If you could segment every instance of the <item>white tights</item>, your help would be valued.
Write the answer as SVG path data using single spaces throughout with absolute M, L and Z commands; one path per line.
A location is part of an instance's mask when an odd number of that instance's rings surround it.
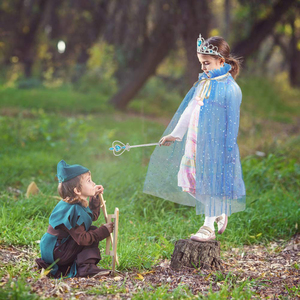
M 214 223 L 216 218 L 215 216 L 211 217 L 207 217 L 206 215 L 205 219 L 204 226 L 208 226 L 209 227 L 213 230 L 215 230 L 214 227 Z

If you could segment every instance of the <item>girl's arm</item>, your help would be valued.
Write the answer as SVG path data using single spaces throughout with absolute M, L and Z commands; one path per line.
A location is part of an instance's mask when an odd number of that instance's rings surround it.
M 193 111 L 197 104 L 201 106 L 203 106 L 204 105 L 200 98 L 196 96 L 196 97 L 191 100 L 186 108 L 182 114 L 176 126 L 170 135 L 176 138 L 181 141 L 186 132 L 188 128 L 191 116 Z M 198 84 L 197 87 L 193 87 L 186 96 L 186 98 L 193 97 L 195 93 L 197 96 L 202 86 L 201 84 Z
M 196 89 L 194 85 L 186 95 L 177 111 L 172 120 L 171 123 L 173 122 L 173 119 L 180 120 L 175 122 L 177 122 L 177 126 L 175 128 L 172 132 L 172 133 L 162 137 L 160 141 L 159 140 L 160 145 L 169 146 L 172 144 L 170 143 L 176 140 L 182 140 L 183 137 L 187 129 L 188 125 L 188 118 L 183 116 L 185 114 L 189 114 L 190 115 L 192 110 L 188 111 L 193 108 L 191 107 L 188 109 L 192 101 L 193 100 L 191 100 L 194 94 Z M 179 117 L 179 111 L 183 111 Z M 182 120 L 182 122 L 179 121 Z
M 172 132 L 170 134 L 171 136 L 176 138 L 181 141 L 186 132 L 188 128 L 191 115 L 194 109 L 197 104 L 197 102 L 196 100 L 192 100 L 182 114 L 176 126 Z
M 225 153 L 226 157 L 225 158 L 227 163 L 233 162 L 234 164 L 235 155 L 233 150 L 237 142 L 237 139 L 239 127 L 240 110 L 240 106 L 242 99 L 242 94 L 240 89 L 237 84 L 229 84 L 227 88 L 226 95 L 226 145 Z

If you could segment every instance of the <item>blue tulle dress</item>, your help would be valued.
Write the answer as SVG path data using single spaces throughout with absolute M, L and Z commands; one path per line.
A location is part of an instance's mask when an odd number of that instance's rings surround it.
M 191 126 L 187 123 L 181 137 L 172 146 L 157 146 L 151 157 L 144 186 L 144 192 L 151 195 L 189 206 L 196 206 L 196 214 L 204 214 L 208 216 L 218 216 L 224 213 L 228 215 L 245 209 L 246 193 L 242 173 L 239 150 L 237 143 L 237 138 L 239 126 L 240 106 L 242 98 L 241 90 L 229 72 L 231 67 L 225 63 L 223 67 L 209 72 L 209 78 L 205 73 L 199 74 L 199 79 L 189 91 L 182 102 L 163 135 L 173 134 L 182 122 L 183 117 L 189 110 L 195 113 L 194 109 L 197 109 L 197 117 L 198 127 L 196 131 L 196 149 L 194 158 L 195 176 L 195 184 L 193 193 L 186 192 L 179 184 L 179 173 L 186 150 L 188 132 Z M 200 95 L 203 100 L 204 105 L 200 107 L 195 106 L 195 97 Z

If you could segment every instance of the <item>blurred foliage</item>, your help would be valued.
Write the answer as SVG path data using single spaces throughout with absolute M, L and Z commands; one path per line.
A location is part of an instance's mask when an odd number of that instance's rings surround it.
M 3 0 L 0 4 L 0 62 L 1 68 L 0 79 L 7 87 L 34 88 L 44 86 L 48 88 L 56 88 L 66 84 L 72 83 L 75 89 L 84 92 L 100 92 L 111 97 L 116 92 L 120 83 L 124 83 L 136 66 L 143 64 L 142 58 L 144 53 L 149 50 L 150 39 L 156 39 L 151 34 L 155 27 L 155 22 L 160 19 L 155 16 L 162 10 L 171 10 L 178 11 L 182 9 L 176 1 L 164 6 L 160 1 L 139 2 L 135 0 L 129 0 L 125 8 L 116 1 L 96 0 L 86 3 L 75 0 L 69 0 L 64 2 L 52 1 L 31 1 Z M 210 35 L 224 35 L 229 27 L 229 34 L 226 38 L 232 46 L 242 39 L 246 39 L 256 21 L 269 17 L 277 0 L 235 0 L 227 1 L 230 12 L 230 18 L 225 20 L 226 10 L 226 0 L 213 0 L 209 7 L 212 13 L 212 19 L 210 31 Z M 273 74 L 281 70 L 279 66 L 287 72 L 288 68 L 286 53 L 283 48 L 288 48 L 293 31 L 290 19 L 293 15 L 297 48 L 300 52 L 300 22 L 299 5 L 289 10 L 282 20 L 278 20 L 274 32 L 280 35 L 281 42 L 277 45 L 274 40 L 266 39 L 262 44 L 261 51 L 257 51 L 251 58 L 250 62 L 243 64 L 252 73 L 254 68 L 249 67 L 259 58 L 260 64 L 254 64 L 257 72 L 264 73 L 265 67 L 264 62 L 271 60 L 275 57 L 277 64 L 268 64 L 268 73 Z M 164 61 L 158 68 L 156 74 L 173 82 L 172 89 L 178 86 L 176 79 L 183 79 L 183 75 L 188 73 L 186 51 L 181 33 L 184 29 L 184 23 L 181 24 L 182 15 L 164 15 L 175 20 L 169 20 L 174 22 L 175 45 Z M 59 53 L 57 46 L 59 41 L 65 42 L 66 46 L 66 51 Z M 278 47 L 282 55 L 277 55 L 274 45 Z M 231 23 L 226 24 L 226 20 Z
M 116 80 L 113 75 L 117 68 L 117 63 L 114 57 L 114 47 L 104 42 L 100 43 L 96 43 L 89 51 L 90 55 L 87 65 L 88 69 L 84 75 L 80 79 L 75 88 L 77 90 L 84 93 L 89 92 L 98 92 L 105 95 L 109 96 L 116 92 L 117 88 L 117 84 Z

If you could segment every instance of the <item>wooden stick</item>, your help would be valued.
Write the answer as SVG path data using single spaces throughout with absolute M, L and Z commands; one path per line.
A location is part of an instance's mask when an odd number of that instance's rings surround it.
M 112 245 L 113 243 L 112 233 L 109 234 L 111 235 L 106 238 L 106 255 L 111 255 L 110 247 L 111 243 Z M 107 215 L 106 222 L 106 223 L 110 223 L 111 221 L 111 215 Z
M 105 201 L 102 194 L 99 194 L 101 207 L 103 212 L 106 223 L 112 222 L 111 221 L 111 219 L 114 218 L 115 220 L 114 236 L 117 237 L 118 231 L 118 226 L 119 210 L 116 208 L 118 210 L 117 215 L 108 215 L 107 213 Z M 111 255 L 113 259 L 117 264 L 119 267 L 119 262 L 116 250 L 117 250 L 117 243 L 114 248 L 114 239 L 112 233 L 110 233 L 110 235 L 106 240 L 106 253 L 107 255 Z M 112 244 L 113 251 L 111 253 L 110 248 L 110 244 Z M 116 219 L 117 221 L 117 227 L 116 224 Z M 114 250 L 115 248 L 115 252 L 114 254 Z
M 113 276 L 115 272 L 115 266 L 116 262 L 119 266 L 117 255 L 117 247 L 118 235 L 118 231 L 119 213 L 119 209 L 117 208 L 115 208 L 114 219 L 114 235 L 113 240 L 114 242 L 112 243 L 113 247 L 112 265 L 112 272 Z

